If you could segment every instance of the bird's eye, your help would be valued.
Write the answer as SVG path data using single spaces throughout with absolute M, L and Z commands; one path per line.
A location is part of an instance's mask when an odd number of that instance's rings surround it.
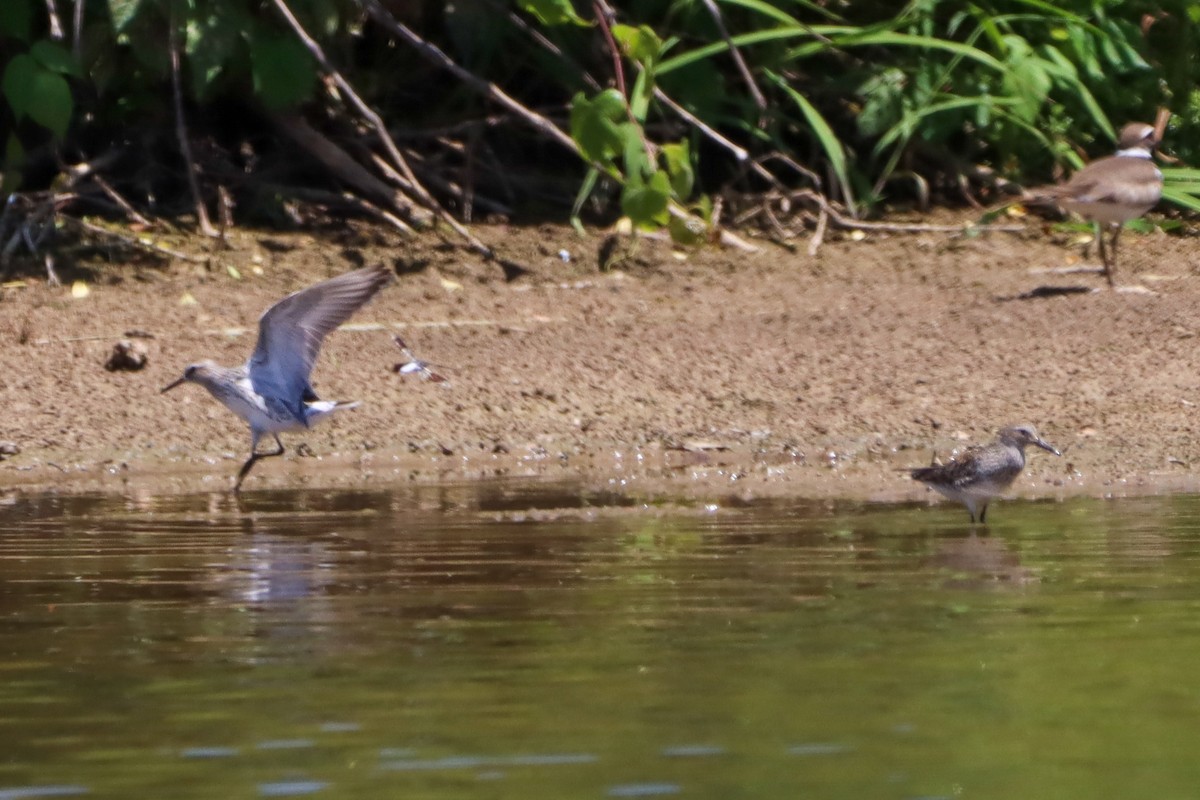
M 185 370 L 184 377 L 189 379 L 193 377 L 196 371 L 196 366 L 188 366 Z

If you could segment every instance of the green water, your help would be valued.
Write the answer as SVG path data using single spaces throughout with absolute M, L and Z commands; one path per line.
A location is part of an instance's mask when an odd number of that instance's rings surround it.
M 1200 497 L 997 504 L 987 536 L 972 536 L 961 507 L 788 505 L 642 513 L 613 498 L 573 496 L 556 487 L 485 485 L 364 492 L 251 493 L 238 508 L 228 496 L 106 497 L 11 496 L 0 498 L 0 800 L 49 796 L 210 798 L 311 796 L 323 798 L 1004 798 L 1191 797 L 1200 782 Z

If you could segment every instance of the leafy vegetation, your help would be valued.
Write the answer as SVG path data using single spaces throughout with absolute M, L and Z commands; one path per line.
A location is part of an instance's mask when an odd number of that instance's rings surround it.
M 1151 118 L 1160 104 L 1174 113 L 1166 144 L 1185 163 L 1197 163 L 1200 127 L 1200 2 L 1123 0 L 912 0 L 901 5 L 880 0 L 835 4 L 804 0 L 654 0 L 578 3 L 562 0 L 416 2 L 398 20 L 376 0 L 91 0 L 57 4 L 66 18 L 54 18 L 43 0 L 5 0 L 0 5 L 0 133 L 4 139 L 4 191 L 49 189 L 77 163 L 93 164 L 111 179 L 105 197 L 123 197 L 141 211 L 169 215 L 218 205 L 219 190 L 231 193 L 241 218 L 282 221 L 313 186 L 350 185 L 374 213 L 418 221 L 412 209 L 445 206 L 462 219 L 478 213 L 622 214 L 641 227 L 668 227 L 679 239 L 696 240 L 717 228 L 718 195 L 808 192 L 853 213 L 887 202 L 993 202 L 1003 181 L 1045 182 L 1108 150 L 1121 122 Z M 1194 169 L 1167 169 L 1169 201 L 1200 211 L 1200 181 Z M 189 202 L 184 173 L 200 177 Z

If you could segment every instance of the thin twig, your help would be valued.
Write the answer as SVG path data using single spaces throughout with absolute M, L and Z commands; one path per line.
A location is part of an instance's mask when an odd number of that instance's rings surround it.
M 448 71 L 470 88 L 513 112 L 530 125 L 579 157 L 584 157 L 572 138 L 544 117 L 529 109 L 505 93 L 493 83 L 481 79 L 452 60 L 443 51 L 420 37 L 398 21 L 380 5 L 379 0 L 357 0 L 370 17 L 411 46 L 426 59 Z M 721 241 L 732 246 L 752 251 L 758 249 L 727 231 L 722 231 L 720 235 Z M 672 202 L 669 207 L 669 213 L 677 218 L 692 219 L 692 215 L 676 203 Z M 608 174 L 603 165 L 587 162 L 603 174 Z M 274 0 L 278 5 L 283 0 Z
M 47 274 L 47 282 L 49 286 L 61 286 L 62 283 L 54 268 L 55 261 L 52 253 L 47 253 L 44 257 L 44 263 Z
M 47 11 L 50 37 L 56 41 L 64 39 L 64 31 L 56 7 L 55 0 L 45 0 Z
M 869 231 L 907 233 L 935 232 L 960 233 L 966 230 L 981 232 L 1023 232 L 1028 229 L 1024 225 L 936 225 L 917 223 L 876 223 L 844 218 L 822 194 L 809 190 L 802 190 L 795 193 L 794 197 L 811 201 L 827 214 L 832 222 L 840 228 Z
M 201 194 L 187 132 L 183 106 L 180 72 L 180 62 L 176 22 L 173 14 L 169 23 L 169 54 L 171 69 L 172 92 L 177 135 L 190 190 L 192 196 L 200 232 L 205 236 L 214 237 L 218 236 L 218 231 L 211 225 Z
M 828 211 L 823 207 L 819 213 L 818 219 L 814 233 L 809 243 L 808 252 L 809 256 L 815 257 L 816 256 L 823 241 L 829 216 Z
M 298 112 L 278 112 L 270 115 L 279 131 L 297 143 L 340 181 L 348 185 L 360 194 L 389 205 L 419 225 L 427 225 L 432 219 L 430 213 L 422 210 L 406 192 L 420 193 L 407 180 L 399 192 L 387 184 L 312 126 Z
M 489 259 L 496 257 L 494 252 L 443 209 L 437 201 L 418 181 L 379 116 L 361 97 L 329 60 L 320 46 L 307 32 L 283 0 L 273 0 L 273 4 L 305 46 L 358 112 L 374 130 L 392 162 L 413 186 L 413 190 L 422 202 L 457 233 L 468 242 L 472 249 Z
M 587 85 L 596 92 L 602 89 L 600 84 L 594 77 L 575 62 L 560 48 L 538 30 L 530 25 L 518 14 L 512 11 L 507 11 L 507 5 L 494 0 L 487 0 L 487 4 L 497 11 L 506 11 L 511 24 L 531 38 L 536 44 L 557 57 L 563 62 L 574 68 L 576 72 Z
M 822 179 L 815 172 L 796 161 L 785 153 L 778 151 L 773 151 L 758 158 L 755 163 L 764 163 L 768 161 L 779 161 L 809 181 L 811 184 L 819 189 L 823 186 Z
M 204 257 L 198 257 L 177 251 L 134 236 L 127 236 L 70 216 L 64 215 L 61 219 L 65 225 L 74 226 L 86 231 L 117 240 L 128 246 L 166 256 L 194 263 L 205 263 L 209 260 Z
M 593 0 L 593 6 L 598 25 L 612 56 L 617 90 L 625 101 L 625 110 L 633 129 L 639 137 L 648 161 L 653 164 L 657 158 L 655 146 L 646 135 L 644 121 L 636 117 L 627 91 L 620 51 L 611 28 L 616 18 L 615 10 L 604 0 Z M 638 64 L 639 70 L 644 69 Z
M 755 82 L 751 73 L 740 51 L 732 40 L 719 9 L 714 0 L 703 0 L 704 4 L 713 18 L 718 30 L 726 44 L 730 54 L 760 113 L 759 128 L 765 124 L 765 115 L 768 107 L 766 99 L 762 92 Z
M 470 88 L 511 111 L 533 127 L 573 153 L 578 154 L 578 148 L 570 137 L 546 118 L 532 111 L 501 90 L 498 86 L 475 75 L 459 65 L 441 50 L 423 39 L 398 21 L 375 0 L 357 0 L 369 16 L 393 34 L 415 49 L 421 56 L 448 71 Z
M 121 208 L 130 220 L 137 224 L 149 227 L 153 225 L 147 218 L 142 215 L 99 174 L 92 175 L 93 182 L 115 203 Z
M 77 61 L 81 60 L 82 50 L 82 39 L 83 15 L 85 0 L 74 0 L 73 28 L 72 35 L 72 52 Z
M 670 97 L 660 87 L 655 87 L 654 92 L 655 99 L 661 102 L 686 121 L 693 125 L 713 141 L 728 150 L 738 162 L 745 162 L 749 157 L 749 152 L 726 137 L 708 125 Z M 771 173 L 754 162 L 751 167 L 762 176 L 778 184 L 778 182 Z
M 628 98 L 622 62 L 619 48 L 612 33 L 611 24 L 615 15 L 612 9 L 601 0 L 593 0 L 593 10 L 599 27 L 608 47 L 613 64 L 614 78 L 618 92 L 624 97 Z
M 414 171 L 421 171 L 425 181 L 432 185 L 440 191 L 464 202 L 463 191 L 462 187 L 444 177 L 434 170 L 422 169 L 420 162 L 415 162 Z M 384 159 L 376 153 L 370 152 L 369 157 L 378 169 L 390 180 L 403 188 L 408 182 Z M 473 195 L 473 199 L 476 204 L 486 209 L 489 213 L 510 214 L 512 210 L 503 204 L 486 197 L 478 195 Z
M 277 193 L 294 197 L 305 202 L 328 206 L 349 206 L 369 216 L 375 217 L 391 225 L 407 236 L 415 234 L 413 228 L 394 214 L 351 192 L 332 192 L 320 189 L 302 187 L 280 186 L 265 184 L 263 185 Z

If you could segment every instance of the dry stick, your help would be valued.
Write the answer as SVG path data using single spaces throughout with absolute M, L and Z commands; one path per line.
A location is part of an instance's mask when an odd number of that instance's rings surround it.
M 655 87 L 654 92 L 655 99 L 662 103 L 687 122 L 693 125 L 714 142 L 728 150 L 738 162 L 746 162 L 749 158 L 749 152 L 711 127 L 675 101 L 660 88 Z M 769 171 L 755 163 L 750 166 L 763 177 L 782 187 Z
M 821 178 L 814 172 L 793 159 L 789 156 L 779 151 L 774 151 L 766 154 L 756 161 L 760 163 L 771 160 L 776 160 L 781 161 L 784 165 L 789 167 L 808 180 L 816 187 L 821 187 L 824 185 Z
M 439 190 L 464 202 L 463 188 L 457 184 L 429 170 L 423 170 L 424 180 Z M 367 156 L 385 176 L 402 187 L 407 186 L 407 181 L 382 157 L 378 153 L 371 152 Z M 507 206 L 488 197 L 473 194 L 472 199 L 475 204 L 486 209 L 489 213 L 510 214 L 512 210 Z M 417 169 L 421 169 L 419 162 Z
M 59 18 L 55 3 L 55 0 L 45 0 L 50 31 L 50 37 L 56 41 L 64 38 L 64 34 L 61 22 Z
M 360 194 L 391 206 L 419 224 L 427 224 L 430 220 L 428 215 L 424 215 L 403 191 L 412 189 L 411 183 L 401 187 L 401 192 L 396 191 L 318 131 L 310 126 L 302 116 L 293 112 L 280 112 L 272 115 L 272 119 L 283 134 L 291 138 L 335 176 Z
M 767 100 L 755 82 L 752 75 L 741 54 L 732 39 L 722 17 L 721 13 L 714 0 L 703 0 L 704 4 L 713 18 L 718 30 L 726 44 L 740 74 L 753 98 L 760 113 L 759 127 L 763 126 L 767 109 Z
M 748 152 L 713 129 L 673 100 L 657 86 L 654 91 L 655 97 L 666 105 L 682 118 L 695 126 L 711 139 L 732 152 L 738 161 L 743 162 L 748 159 Z M 758 248 L 722 228 L 719 222 L 719 198 L 714 210 L 711 227 L 718 232 L 717 237 L 721 243 L 754 253 Z M 751 162 L 751 169 L 781 191 L 785 188 L 775 176 L 756 162 Z M 692 215 L 672 201 L 668 209 L 671 215 L 684 220 L 690 219 Z M 544 43 L 541 37 L 537 41 L 553 53 L 561 56 L 561 51 L 549 41 Z M 595 0 L 598 11 L 607 11 L 607 15 L 613 15 L 612 10 L 601 0 Z M 569 146 L 578 156 L 583 156 L 572 141 Z M 598 84 L 583 72 L 586 80 L 598 88 Z M 590 165 L 602 173 L 606 171 L 597 164 Z M 607 37 L 611 43 L 611 33 L 606 29 Z M 615 42 L 609 46 L 616 53 Z M 521 24 L 521 30 L 527 30 L 527 26 Z M 603 15 L 598 12 L 598 17 L 604 19 Z M 618 75 L 621 75 L 618 62 Z
M 379 116 L 361 97 L 328 59 L 320 46 L 306 31 L 283 0 L 273 0 L 274 5 L 309 51 L 342 92 L 348 97 L 355 108 L 374 130 L 393 163 L 412 185 L 419 199 L 471 245 L 474 250 L 489 259 L 495 258 L 494 252 L 449 215 L 418 181 Z
M 654 90 L 655 99 L 662 103 L 687 122 L 693 125 L 706 136 L 732 153 L 738 162 L 745 162 L 749 157 L 748 151 L 735 143 L 707 124 L 675 101 L 660 88 L 656 86 Z M 514 25 L 534 39 L 536 43 L 565 62 L 573 66 L 587 84 L 596 91 L 602 87 L 592 76 L 569 59 L 560 48 L 526 23 L 516 13 L 510 13 L 510 20 Z M 752 168 L 761 176 L 779 187 L 783 188 L 770 172 L 755 163 Z
M 601 84 L 568 56 L 554 43 L 546 37 L 538 30 L 529 25 L 519 14 L 509 11 L 508 18 L 511 24 L 534 40 L 537 44 L 560 59 L 560 60 L 574 68 L 584 82 L 592 89 L 597 92 L 602 89 Z M 488 5 L 498 10 L 506 10 L 506 4 L 503 5 L 495 0 L 488 0 Z
M 645 154 L 650 162 L 654 163 L 657 158 L 654 145 L 650 142 L 645 133 L 644 126 L 635 116 L 628 98 L 620 50 L 611 29 L 612 23 L 615 19 L 615 12 L 605 0 L 593 0 L 593 7 L 596 20 L 611 54 L 617 89 L 624 100 L 625 110 L 631 124 L 641 140 Z
M 277 189 L 281 193 L 285 193 L 303 201 L 331 206 L 350 206 L 367 215 L 376 217 L 389 224 L 407 236 L 415 234 L 413 228 L 393 214 L 350 192 L 334 192 L 318 189 L 299 187 L 278 187 L 263 183 L 265 187 Z
M 169 53 L 171 68 L 172 91 L 176 125 L 176 134 L 179 140 L 181 153 L 184 159 L 189 188 L 193 198 L 200 232 L 205 236 L 214 237 L 218 236 L 218 232 L 211 224 L 201 195 L 185 123 L 180 76 L 180 64 L 177 31 L 173 14 L 169 24 Z
M 81 58 L 82 52 L 82 39 L 83 15 L 85 0 L 74 0 L 73 35 L 72 52 L 78 62 Z
M 611 29 L 611 21 L 615 16 L 614 11 L 601 0 L 593 0 L 593 10 L 599 27 L 603 35 L 609 50 L 610 56 L 613 62 L 613 71 L 617 89 L 622 97 L 628 97 L 620 53 Z
M 547 119 L 525 107 L 494 84 L 478 77 L 459 65 L 433 44 L 427 42 L 397 20 L 381 6 L 378 0 L 359 0 L 360 5 L 378 23 L 412 47 L 423 57 L 448 71 L 467 86 L 516 114 L 533 127 L 575 154 L 579 154 L 578 148 L 570 137 Z
M 813 201 L 837 226 L 848 229 L 885 232 L 942 232 L 957 233 L 969 229 L 981 232 L 1023 232 L 1027 230 L 1025 225 L 935 225 L 916 223 L 877 223 L 846 219 L 832 206 L 824 196 L 810 190 L 803 190 L 795 193 L 794 197 Z
M 159 255 L 163 255 L 193 263 L 206 263 L 208 259 L 187 254 L 135 237 L 127 236 L 87 222 L 83 220 L 63 215 L 62 220 L 65 225 L 74 226 L 86 231 L 117 240 L 131 247 L 142 249 Z
M 130 220 L 137 224 L 149 227 L 153 224 L 147 218 L 142 215 L 99 174 L 94 174 L 92 179 L 108 197 L 122 209 Z
M 823 241 L 829 216 L 828 212 L 823 207 L 820 212 L 815 230 L 808 247 L 808 253 L 810 257 L 815 257 Z
M 656 86 L 654 90 L 654 97 L 687 122 L 694 126 L 712 141 L 729 151 L 740 164 L 749 160 L 749 152 L 697 117 Z M 599 90 L 601 85 L 588 73 L 568 58 L 556 45 L 530 26 L 515 13 L 510 13 L 510 19 L 514 25 L 527 34 L 539 45 L 575 68 L 585 82 L 594 89 Z M 750 164 L 751 171 L 782 191 L 786 189 L 776 176 L 756 161 Z
M 456 63 L 437 47 L 425 41 L 383 9 L 378 0 L 357 0 L 370 17 L 415 49 L 420 55 L 448 71 L 469 87 L 513 112 L 533 127 L 581 158 L 585 158 L 571 138 L 546 118 L 530 110 L 504 92 L 493 83 L 483 80 Z M 758 249 L 723 230 L 721 236 L 723 242 L 743 249 L 754 250 Z M 673 202 L 669 208 L 670 215 L 687 220 L 692 216 L 684 209 Z M 601 165 L 588 162 L 604 175 L 605 171 Z M 282 0 L 274 0 L 277 4 Z

